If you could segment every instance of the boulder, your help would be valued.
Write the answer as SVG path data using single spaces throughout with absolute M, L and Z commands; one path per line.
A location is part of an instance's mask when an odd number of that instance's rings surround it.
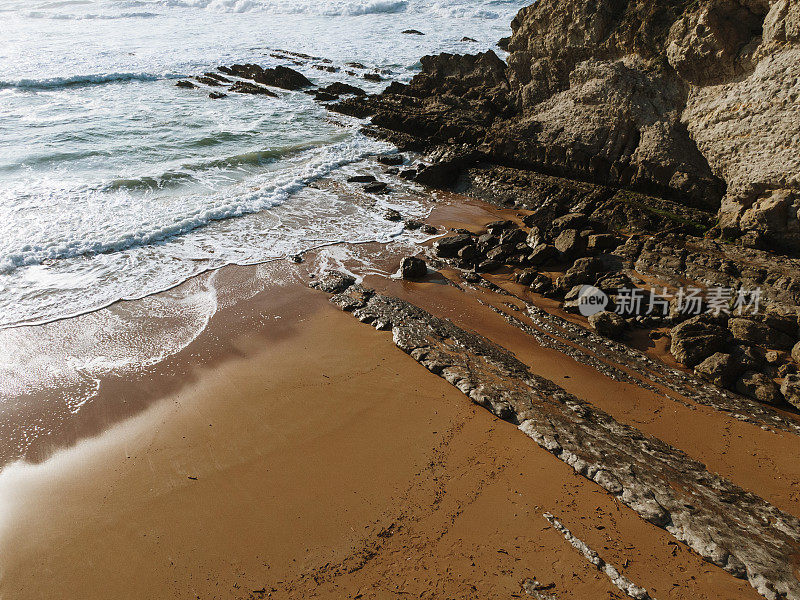
M 336 96 L 347 95 L 366 96 L 366 92 L 362 89 L 345 83 L 335 82 L 319 90 Z
M 718 352 L 708 357 L 694 368 L 695 374 L 708 381 L 720 387 L 727 388 L 732 386 L 742 371 L 739 364 L 731 354 Z
M 782 395 L 787 402 L 796 408 L 800 409 L 800 375 L 794 373 L 785 375 L 787 376 L 782 383 L 780 389 Z
M 374 194 L 380 194 L 388 192 L 388 184 L 384 182 L 376 181 L 371 183 L 366 184 L 363 188 L 364 192 Z
M 671 330 L 671 343 L 670 352 L 676 360 L 690 368 L 694 367 L 713 354 L 724 351 L 725 346 L 730 339 L 730 333 L 718 324 L 714 322 L 706 315 L 698 315 L 678 325 Z
M 256 64 L 234 64 L 225 72 L 245 79 L 249 79 L 257 83 L 288 90 L 298 90 L 304 88 L 313 86 L 310 80 L 296 70 L 283 66 L 265 69 Z
M 355 278 L 349 275 L 334 270 L 326 272 L 316 281 L 311 284 L 311 287 L 315 288 L 327 293 L 336 294 L 340 293 L 344 291 L 355 283 Z
M 566 229 L 558 235 L 554 242 L 554 247 L 567 258 L 574 258 L 584 253 L 586 249 L 586 240 L 581 236 L 579 231 L 575 229 Z
M 526 242 L 531 249 L 534 249 L 542 243 L 544 242 L 544 237 L 542 232 L 539 227 L 534 225 L 535 226 L 531 226 L 530 230 L 526 238 Z
M 470 235 L 464 234 L 458 234 L 458 235 L 442 238 L 433 243 L 434 252 L 441 258 L 455 258 L 461 248 L 473 243 L 473 239 Z
M 417 257 L 406 257 L 401 260 L 400 270 L 402 278 L 408 280 L 416 280 L 424 278 L 427 274 L 427 265 L 424 260 Z
M 382 155 L 377 158 L 377 161 L 383 165 L 394 166 L 402 165 L 405 161 L 405 157 L 401 154 L 390 154 L 386 155 Z
M 580 229 L 587 223 L 587 218 L 585 214 L 581 213 L 569 213 L 553 220 L 551 227 L 553 231 L 558 232 L 567 229 Z
M 761 345 L 769 348 L 781 350 L 791 350 L 794 344 L 795 340 L 786 334 L 771 328 L 763 322 L 751 319 L 735 317 L 730 319 L 728 323 L 728 327 L 735 338 L 749 344 L 757 345 Z
M 608 338 L 617 339 L 622 337 L 627 325 L 626 321 L 619 315 L 613 312 L 607 311 L 601 311 L 588 317 L 589 324 L 598 334 Z
M 189 81 L 185 80 L 179 80 L 175 85 L 176 87 L 188 89 L 192 89 L 197 87 L 195 84 Z
M 530 283 L 530 288 L 532 292 L 540 294 L 546 294 L 551 291 L 553 286 L 552 281 L 549 277 L 543 274 L 538 274 L 535 278 L 531 284 Z
M 375 177 L 371 175 L 357 175 L 348 177 L 347 181 L 350 183 L 371 183 L 376 181 Z
M 800 363 L 800 342 L 798 342 L 798 343 L 794 345 L 791 351 L 791 357 L 796 363 Z
M 384 215 L 384 218 L 389 221 L 398 222 L 402 220 L 402 216 L 397 210 L 391 209 L 387 209 Z
M 209 98 L 212 99 L 219 99 L 226 98 L 227 94 L 220 92 L 210 92 L 209 94 Z
M 559 251 L 554 246 L 546 244 L 540 244 L 528 255 L 528 265 L 535 267 L 543 266 L 559 257 L 560 255 Z
M 479 255 L 477 248 L 474 244 L 468 244 L 460 249 L 457 254 L 460 259 L 464 262 L 468 264 L 472 264 L 478 259 Z
M 262 95 L 270 97 L 278 97 L 278 95 L 266 88 L 262 86 L 242 81 L 236 81 L 229 89 L 229 91 L 238 93 L 256 95 Z
M 414 29 L 409 29 L 402 31 L 403 34 L 412 35 L 416 35 L 421 36 L 425 35 L 424 33 L 418 30 Z
M 771 379 L 762 373 L 750 371 L 746 371 L 737 381 L 735 387 L 736 391 L 741 394 L 750 398 L 769 404 L 780 404 L 782 400 L 782 396 L 778 387 Z
M 591 253 L 599 253 L 613 250 L 620 245 L 620 241 L 614 236 L 610 234 L 592 234 L 587 237 L 587 251 Z
M 317 91 L 314 96 L 314 100 L 321 102 L 328 102 L 338 100 L 339 97 L 336 95 L 321 91 Z

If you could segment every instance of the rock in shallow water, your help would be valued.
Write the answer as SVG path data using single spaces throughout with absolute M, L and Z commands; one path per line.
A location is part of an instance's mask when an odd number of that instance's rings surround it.
M 427 265 L 424 260 L 416 257 L 404 257 L 401 262 L 400 270 L 402 278 L 408 280 L 416 280 L 424 278 L 427 274 Z

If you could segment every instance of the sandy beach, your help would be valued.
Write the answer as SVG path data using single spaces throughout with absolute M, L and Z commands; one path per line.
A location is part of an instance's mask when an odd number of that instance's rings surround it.
M 217 276 L 216 286 L 246 287 L 257 269 L 272 269 L 285 282 L 219 309 L 201 335 L 181 352 L 133 377 L 110 374 L 94 401 L 40 444 L 29 446 L 27 460 L 10 462 L 0 474 L 0 594 L 4 598 L 261 598 L 524 597 L 523 582 L 534 580 L 559 598 L 619 598 L 626 597 L 543 518 L 548 512 L 655 598 L 756 598 L 755 590 L 712 565 L 556 459 L 507 422 L 498 419 L 396 348 L 390 337 L 352 319 L 303 283 L 318 257 L 301 265 L 228 268 Z M 511 349 L 530 368 L 627 423 L 669 442 L 744 488 L 797 516 L 800 470 L 792 459 L 800 449 L 797 435 L 767 431 L 695 403 L 606 378 L 595 369 L 536 342 L 490 307 L 509 309 L 518 299 L 486 290 L 461 290 L 447 283 L 447 270 L 420 283 L 393 280 L 374 272 L 392 272 L 399 259 L 388 249 L 381 254 L 364 284 L 405 299 Z M 462 198 L 458 204 L 442 205 L 429 220 L 435 224 L 476 228 L 510 213 Z M 492 281 L 513 290 L 516 284 L 499 273 Z M 516 290 L 524 300 L 537 301 L 529 292 Z M 19 411 L 17 418 L 32 418 L 30 411 Z

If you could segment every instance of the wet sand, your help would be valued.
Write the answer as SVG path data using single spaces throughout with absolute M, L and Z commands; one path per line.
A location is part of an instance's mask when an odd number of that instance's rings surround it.
M 389 332 L 377 332 L 328 304 L 326 296 L 302 285 L 315 266 L 313 258 L 280 284 L 220 308 L 203 334 L 177 355 L 134 375 L 108 374 L 97 398 L 28 450 L 27 461 L 7 464 L 0 473 L 0 599 L 241 598 L 465 598 L 524 597 L 521 581 L 535 577 L 558 599 L 623 598 L 623 594 L 564 540 L 541 515 L 549 512 L 656 599 L 759 598 L 750 585 L 709 564 L 535 444 L 513 426 L 497 419 L 394 347 Z M 769 433 L 703 406 L 691 407 L 628 384 L 618 383 L 552 349 L 543 348 L 480 301 L 500 307 L 514 298 L 457 289 L 440 277 L 414 284 L 370 274 L 364 283 L 408 300 L 505 345 L 533 370 L 624 421 L 673 444 L 746 489 L 796 515 L 799 471 L 792 459 L 800 449 L 796 435 Z M 473 203 L 439 208 L 432 220 L 472 228 L 512 213 Z M 233 268 L 221 271 L 216 285 L 232 288 L 246 286 L 254 268 Z M 400 260 L 386 250 L 375 262 L 373 272 L 390 273 Z M 16 418 L 36 419 L 34 402 Z

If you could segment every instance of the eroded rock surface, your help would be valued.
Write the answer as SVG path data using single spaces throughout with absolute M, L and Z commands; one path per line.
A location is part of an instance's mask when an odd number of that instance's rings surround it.
M 651 523 L 666 530 L 708 560 L 737 577 L 745 578 L 766 598 L 800 598 L 800 585 L 787 558 L 800 552 L 800 520 L 777 509 L 763 499 L 736 486 L 677 449 L 613 419 L 610 415 L 570 394 L 547 379 L 531 374 L 527 367 L 506 350 L 479 335 L 464 330 L 405 301 L 379 294 L 353 283 L 332 297 L 332 302 L 380 330 L 391 330 L 396 345 L 432 372 L 447 380 L 471 399 L 499 417 L 514 423 L 540 446 L 607 491 Z M 321 279 L 319 288 L 341 290 L 348 277 L 334 271 Z

